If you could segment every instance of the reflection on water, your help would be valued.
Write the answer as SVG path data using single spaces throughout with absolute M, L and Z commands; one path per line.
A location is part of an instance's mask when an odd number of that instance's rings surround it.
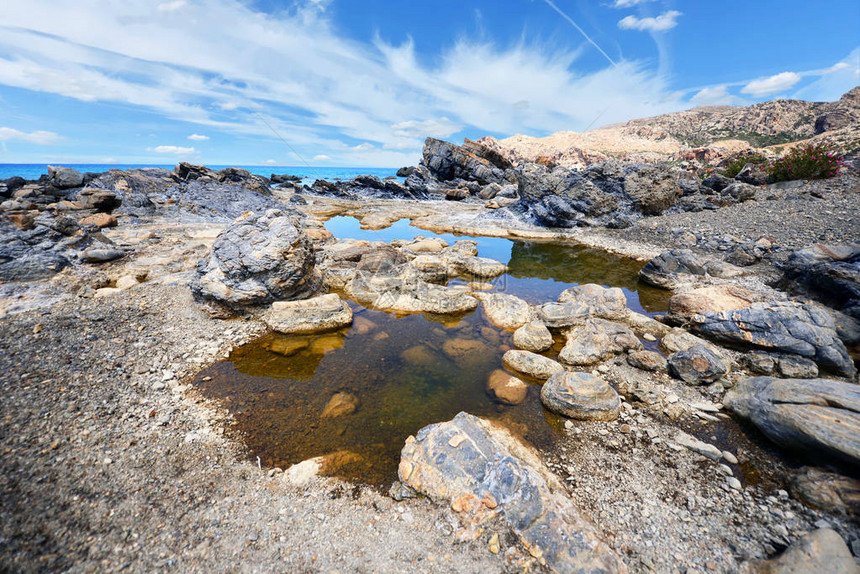
M 493 281 L 498 291 L 514 294 L 534 304 L 555 300 L 562 291 L 577 284 L 590 283 L 623 288 L 630 308 L 639 312 L 652 314 L 667 311 L 670 292 L 638 283 L 638 274 L 643 262 L 575 244 L 563 244 L 538 241 L 513 240 L 495 237 L 477 237 L 447 233 L 438 234 L 411 226 L 408 220 L 402 219 L 383 230 L 362 230 L 356 218 L 338 215 L 325 223 L 327 229 L 340 239 L 354 239 L 389 242 L 397 239 L 410 240 L 418 236 L 439 236 L 452 245 L 456 240 L 467 239 L 476 241 L 480 256 L 494 259 L 509 265 L 509 273 Z
M 285 467 L 315 456 L 346 451 L 352 454 L 333 472 L 346 479 L 387 487 L 395 479 L 400 450 L 406 437 L 430 423 L 448 420 L 462 411 L 499 420 L 535 445 L 549 446 L 561 423 L 553 414 L 547 417 L 540 403 L 538 384 L 531 387 L 524 403 L 516 406 L 497 405 L 486 395 L 485 386 L 489 373 L 502 367 L 501 355 L 510 347 L 510 335 L 488 324 L 480 311 L 463 317 L 453 326 L 447 328 L 420 315 L 397 318 L 378 311 L 360 310 L 351 329 L 317 336 L 289 337 L 274 334 L 235 350 L 229 359 L 198 374 L 195 381 L 207 396 L 222 400 L 233 414 L 252 452 L 268 466 Z M 336 393 L 348 393 L 358 398 L 358 408 L 350 414 L 332 418 L 320 417 L 327 404 Z
M 448 420 L 462 411 L 499 420 L 517 434 L 538 446 L 550 446 L 561 429 L 561 420 L 541 407 L 538 383 L 531 386 L 525 401 L 516 407 L 495 404 L 484 391 L 489 374 L 502 366 L 501 355 L 511 347 L 511 334 L 493 327 L 480 310 L 462 317 L 413 315 L 401 318 L 353 305 L 356 312 L 351 328 L 321 335 L 295 336 L 270 335 L 233 351 L 229 359 L 200 372 L 194 381 L 206 395 L 221 400 L 232 413 L 251 450 L 268 466 L 286 467 L 309 458 L 339 453 L 331 472 L 349 480 L 386 487 L 396 478 L 396 469 L 404 439 L 428 424 Z M 449 244 L 459 239 L 475 239 L 480 255 L 508 263 L 509 273 L 495 280 L 496 290 L 515 294 L 534 304 L 555 300 L 564 289 L 584 282 L 624 288 L 631 309 L 654 312 L 666 309 L 666 293 L 639 285 L 636 278 L 642 263 L 581 246 L 440 234 Z M 386 241 L 433 235 L 400 220 L 386 230 L 364 231 L 352 217 L 335 217 L 326 224 L 336 237 Z M 343 399 L 345 414 L 333 417 L 321 415 L 333 397 Z M 548 355 L 556 357 L 562 344 L 558 340 Z

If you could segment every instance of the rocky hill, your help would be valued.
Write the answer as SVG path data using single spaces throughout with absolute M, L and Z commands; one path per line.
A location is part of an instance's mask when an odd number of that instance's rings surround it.
M 808 102 L 800 100 L 776 100 L 748 106 L 721 106 L 699 107 L 688 110 L 606 126 L 583 133 L 564 131 L 542 138 L 518 135 L 501 140 L 488 136 L 477 141 L 514 162 L 525 160 L 572 166 L 583 166 L 613 158 L 637 161 L 662 161 L 670 159 L 698 159 L 708 161 L 719 160 L 735 152 L 752 147 L 779 150 L 779 146 L 809 139 L 831 141 L 847 153 L 860 150 L 860 86 L 845 94 L 837 102 Z

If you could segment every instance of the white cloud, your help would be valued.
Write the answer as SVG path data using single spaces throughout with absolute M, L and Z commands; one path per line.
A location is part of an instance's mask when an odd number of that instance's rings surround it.
M 725 105 L 733 105 L 743 103 L 741 99 L 729 93 L 727 86 L 723 85 L 719 85 L 704 88 L 697 92 L 690 100 L 694 104 L 702 106 Z
M 677 25 L 677 18 L 683 14 L 675 10 L 671 10 L 655 17 L 647 17 L 641 18 L 631 15 L 621 19 L 618 23 L 618 27 L 622 29 L 636 30 L 654 32 L 660 32 L 669 30 L 673 28 Z
M 817 78 L 791 94 L 792 97 L 814 101 L 834 101 L 838 99 L 844 94 L 860 84 L 860 48 L 857 48 L 841 61 L 830 67 L 821 71 Z
M 24 132 L 19 130 L 7 127 L 0 127 L 0 141 L 10 141 L 14 140 L 43 145 L 48 145 L 53 144 L 63 138 L 54 132 L 44 131 Z
M 266 159 L 260 164 L 263 165 L 269 165 L 274 166 L 279 164 L 280 163 L 276 160 L 272 159 Z
M 343 166 L 360 159 L 371 165 L 404 165 L 415 161 L 426 135 L 450 138 L 465 129 L 478 133 L 541 135 L 563 129 L 582 130 L 598 116 L 603 124 L 682 109 L 689 103 L 669 89 L 666 77 L 637 61 L 622 61 L 616 66 L 595 70 L 578 66 L 577 59 L 585 49 L 565 51 L 522 43 L 504 48 L 485 40 L 459 41 L 429 58 L 418 59 L 412 44 L 360 43 L 344 37 L 327 19 L 326 2 L 307 1 L 273 15 L 253 11 L 252 3 L 239 0 L 195 0 L 181 6 L 184 25 L 172 25 L 145 0 L 106 3 L 101 0 L 30 0 L 5 6 L 0 44 L 0 84 L 60 95 L 88 102 L 115 102 L 152 111 L 164 118 L 192 123 L 204 130 L 270 138 L 276 144 L 272 128 L 304 157 L 321 151 Z M 358 140 L 375 146 L 359 151 L 342 142 Z
M 331 161 L 332 158 L 327 155 L 323 154 L 321 154 L 314 156 L 311 161 Z
M 188 155 L 196 153 L 195 147 L 186 147 L 167 145 L 161 145 L 154 148 L 147 148 L 147 151 L 151 151 L 156 153 L 165 154 Z
M 375 147 L 372 143 L 366 142 L 363 143 L 358 145 L 357 145 L 352 148 L 352 150 L 361 152 L 365 151 L 369 151 L 375 149 L 376 145 Z
M 654 0 L 616 0 L 612 6 L 614 8 L 629 8 L 641 4 L 652 1 Z
M 788 90 L 799 82 L 803 78 L 800 74 L 792 72 L 783 72 L 772 76 L 752 81 L 742 88 L 741 92 L 757 97 L 761 97 Z
M 206 141 L 210 139 L 208 136 L 204 135 L 196 134 L 197 133 L 189 135 L 187 139 L 194 141 Z

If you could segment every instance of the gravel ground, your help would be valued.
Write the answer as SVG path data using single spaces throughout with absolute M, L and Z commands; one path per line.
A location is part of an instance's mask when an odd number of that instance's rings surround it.
M 334 480 L 320 479 L 303 488 L 294 487 L 249 463 L 240 442 L 223 434 L 230 417 L 204 401 L 182 382 L 185 377 L 261 331 L 257 323 L 248 321 L 216 322 L 197 310 L 186 287 L 142 285 L 122 294 L 101 299 L 75 299 L 35 312 L 9 315 L 0 321 L 4 351 L 0 356 L 4 395 L 0 435 L 0 571 L 150 571 L 174 568 L 178 571 L 240 571 L 485 572 L 506 570 L 506 559 L 490 554 L 482 542 L 460 543 L 450 535 L 456 522 L 450 512 L 420 499 L 398 503 L 366 488 L 348 488 Z

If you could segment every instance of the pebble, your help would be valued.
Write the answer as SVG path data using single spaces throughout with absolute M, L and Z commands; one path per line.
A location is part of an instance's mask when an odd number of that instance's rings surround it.
M 733 454 L 729 451 L 722 451 L 722 457 L 730 464 L 735 464 L 735 466 L 739 462 L 735 455 Z
M 166 386 L 164 382 L 158 381 L 152 384 L 152 389 L 156 391 L 158 391 L 163 390 Z
M 733 489 L 737 491 L 739 491 L 742 489 L 742 485 L 740 481 L 736 478 L 732 476 L 726 479 L 729 486 Z
M 655 342 L 657 339 L 653 334 L 649 333 L 645 333 L 642 338 L 646 341 L 651 342 Z

